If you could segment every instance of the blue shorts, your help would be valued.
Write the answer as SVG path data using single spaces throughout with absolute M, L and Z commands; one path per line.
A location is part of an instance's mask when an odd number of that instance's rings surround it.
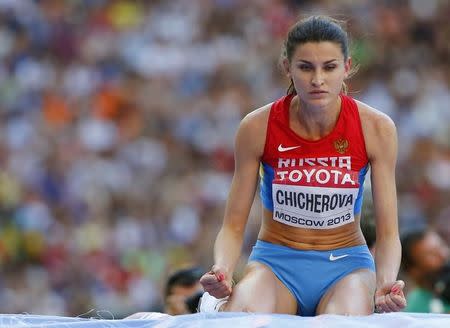
M 297 301 L 297 314 L 304 316 L 314 316 L 316 313 L 316 309 L 323 295 L 337 282 L 342 278 L 354 271 L 360 269 L 368 269 L 375 272 L 375 266 L 373 258 L 366 245 L 357 246 L 324 251 L 308 250 L 300 250 L 280 245 L 258 240 L 252 250 L 248 262 L 255 261 L 268 266 L 277 277 L 290 291 L 295 297 Z

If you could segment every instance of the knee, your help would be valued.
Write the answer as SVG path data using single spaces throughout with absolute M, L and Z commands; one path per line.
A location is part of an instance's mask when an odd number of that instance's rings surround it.
M 224 306 L 223 310 L 229 312 L 237 312 L 260 313 L 274 313 L 276 310 L 276 302 L 275 297 L 258 297 L 258 292 L 251 295 L 248 293 L 244 293 L 244 290 L 237 290 L 236 292 Z
M 369 315 L 373 313 L 373 298 L 372 293 L 367 292 L 363 289 L 357 289 L 353 290 L 350 288 L 348 293 L 340 292 L 332 293 L 322 301 L 319 305 L 317 310 L 318 314 L 325 314 L 352 315 L 356 316 L 361 315 Z
M 275 304 L 261 303 L 263 304 L 254 304 L 248 305 L 243 308 L 243 312 L 254 313 L 274 313 L 276 312 L 276 308 Z
M 373 305 L 368 302 L 361 300 L 357 302 L 351 301 L 346 301 L 340 300 L 340 302 L 330 302 L 320 314 L 334 314 L 341 315 L 358 316 L 362 316 L 369 315 L 373 313 Z
M 335 314 L 345 315 L 352 316 L 364 316 L 372 314 L 373 312 L 372 308 L 371 308 L 367 306 L 352 306 L 354 307 L 349 307 L 341 309 L 336 313 Z
M 276 311 L 276 306 L 270 302 L 264 302 L 252 303 L 244 302 L 246 303 L 235 304 L 238 302 L 229 302 L 224 306 L 223 310 L 229 312 L 237 312 L 260 313 L 275 313 Z

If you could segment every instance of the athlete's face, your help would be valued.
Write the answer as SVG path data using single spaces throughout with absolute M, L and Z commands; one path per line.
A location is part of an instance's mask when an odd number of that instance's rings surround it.
M 297 46 L 290 61 L 286 60 L 284 64 L 289 78 L 292 79 L 295 88 L 301 100 L 307 104 L 319 107 L 323 107 L 336 100 L 337 95 L 341 92 L 344 80 L 348 76 L 351 65 L 351 58 L 345 60 L 340 45 L 333 42 L 325 41 L 323 42 L 308 42 Z

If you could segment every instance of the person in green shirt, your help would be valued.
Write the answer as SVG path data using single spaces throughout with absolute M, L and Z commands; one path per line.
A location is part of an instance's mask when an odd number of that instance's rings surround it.
M 405 272 L 412 280 L 416 286 L 407 293 L 407 305 L 404 311 L 409 312 L 434 313 L 450 313 L 450 301 L 448 298 L 448 291 L 450 287 L 450 249 L 448 244 L 440 237 L 438 233 L 426 227 L 417 227 L 402 234 L 401 238 L 402 246 L 402 266 Z M 439 279 L 440 283 L 436 283 Z

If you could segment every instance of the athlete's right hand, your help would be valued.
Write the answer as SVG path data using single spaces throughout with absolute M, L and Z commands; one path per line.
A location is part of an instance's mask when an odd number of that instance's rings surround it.
M 206 273 L 200 278 L 200 282 L 204 289 L 204 291 L 217 298 L 223 298 L 228 296 L 231 294 L 232 288 L 231 277 L 229 277 L 226 271 L 215 264 L 210 271 Z

